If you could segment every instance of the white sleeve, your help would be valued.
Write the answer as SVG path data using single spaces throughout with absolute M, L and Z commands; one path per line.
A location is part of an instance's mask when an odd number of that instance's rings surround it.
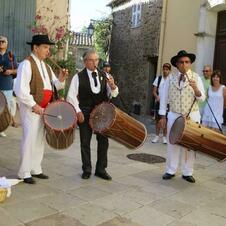
M 157 75 L 153 83 L 153 86 L 157 87 L 158 85 L 158 79 L 159 77 Z
M 64 89 L 65 85 L 65 80 L 64 82 L 60 82 L 53 71 L 52 71 L 51 67 L 49 67 L 51 71 L 52 75 L 52 82 L 53 84 L 56 88 L 58 90 Z
M 28 60 L 24 60 L 24 61 L 20 63 L 17 72 L 17 79 L 15 84 L 14 85 L 14 91 L 19 101 L 20 102 L 26 105 L 31 108 L 36 104 L 33 97 L 30 93 L 30 83 L 32 76 L 32 72 L 30 63 Z
M 169 78 L 165 81 L 164 88 L 162 91 L 160 102 L 159 113 L 158 111 L 159 115 L 166 115 L 168 100 L 169 90 L 170 82 L 170 78 Z
M 79 83 L 78 76 L 76 73 L 72 79 L 69 89 L 67 96 L 67 101 L 73 105 L 77 113 L 81 112 L 81 109 L 79 107 L 79 102 L 77 97 L 78 95 L 78 91 Z
M 205 101 L 206 97 L 204 88 L 202 80 L 199 75 L 198 77 L 197 75 L 197 87 L 201 93 L 201 96 L 200 97 L 196 97 L 197 100 L 201 102 Z
M 115 97 L 119 94 L 119 90 L 117 86 L 116 87 L 114 90 L 111 90 L 110 86 L 107 84 L 107 95 L 111 97 Z

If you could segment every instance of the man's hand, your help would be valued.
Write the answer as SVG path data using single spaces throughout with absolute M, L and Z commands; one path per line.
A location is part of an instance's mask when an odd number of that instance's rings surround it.
M 79 122 L 80 124 L 84 122 L 84 114 L 81 112 L 77 113 L 78 124 Z
M 195 93 L 195 96 L 200 97 L 201 95 L 201 93 L 198 88 L 197 85 L 196 81 L 192 80 L 189 80 L 189 84 L 193 89 Z
M 68 76 L 68 69 L 65 69 L 65 68 L 61 70 L 58 78 L 60 82 L 64 82 L 65 80 Z
M 166 128 L 166 116 L 161 116 L 161 119 L 159 121 L 161 128 Z
M 155 99 L 158 103 L 160 101 L 160 97 L 158 96 L 157 95 Z
M 2 74 L 7 75 L 12 75 L 13 74 L 13 70 L 8 69 Z
M 42 115 L 44 111 L 44 109 L 37 104 L 36 104 L 32 107 L 32 111 L 37 114 Z
M 111 90 L 115 90 L 116 88 L 116 86 L 114 82 L 114 78 L 110 75 L 108 78 L 107 82 L 111 89 Z

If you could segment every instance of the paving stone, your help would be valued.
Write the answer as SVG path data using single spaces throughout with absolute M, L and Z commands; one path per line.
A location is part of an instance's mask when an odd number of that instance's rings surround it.
M 3 226 L 20 226 L 24 225 L 23 223 L 19 221 L 16 217 L 14 217 L 3 208 L 1 208 L 1 203 L 0 205 L 0 225 Z
M 167 225 L 175 220 L 176 219 L 172 217 L 161 212 L 157 211 L 153 208 L 149 206 L 145 206 L 143 207 L 138 209 L 128 214 L 124 215 L 124 217 L 128 218 L 133 222 L 135 222 L 143 226 L 158 225 Z
M 97 206 L 89 203 L 90 204 L 87 204 L 81 205 L 75 208 L 73 208 L 62 213 L 68 216 L 70 216 L 78 220 L 87 226 L 95 226 L 102 223 L 107 221 L 116 217 L 117 215 L 112 212 Z
M 13 217 L 24 223 L 27 223 L 33 220 L 37 219 L 50 215 L 55 214 L 57 211 L 42 204 L 39 201 L 35 200 L 32 200 L 28 201 L 23 201 L 18 203 L 12 204 L 6 204 L 4 207 L 4 208 L 7 212 L 8 215 Z
M 110 220 L 98 225 L 99 226 L 142 226 L 136 223 L 131 222 L 133 221 L 126 219 L 128 218 L 120 217 L 115 217 L 117 218 L 112 218 L 114 219 Z
M 26 226 L 67 226 L 65 225 L 70 226 L 86 226 L 77 220 L 69 216 L 64 215 L 59 213 L 60 214 L 57 214 L 49 216 L 33 221 L 26 224 Z

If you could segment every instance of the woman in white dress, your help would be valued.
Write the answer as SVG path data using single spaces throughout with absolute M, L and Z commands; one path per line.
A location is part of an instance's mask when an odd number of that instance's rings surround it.
M 202 120 L 202 124 L 210 128 L 214 129 L 219 130 L 219 125 L 222 130 L 224 108 L 226 105 L 226 89 L 224 85 L 223 86 L 221 82 L 222 80 L 222 76 L 220 70 L 216 70 L 212 73 L 211 78 L 211 85 L 208 89 L 208 102 L 205 106 L 203 115 Z

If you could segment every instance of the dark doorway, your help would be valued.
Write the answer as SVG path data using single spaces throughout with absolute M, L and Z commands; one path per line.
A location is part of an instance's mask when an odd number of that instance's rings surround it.
M 217 27 L 216 38 L 215 50 L 214 65 L 214 69 L 220 69 L 222 73 L 222 82 L 225 86 L 226 84 L 226 11 L 222 11 L 218 13 Z M 224 125 L 226 122 L 226 109 L 224 112 Z

